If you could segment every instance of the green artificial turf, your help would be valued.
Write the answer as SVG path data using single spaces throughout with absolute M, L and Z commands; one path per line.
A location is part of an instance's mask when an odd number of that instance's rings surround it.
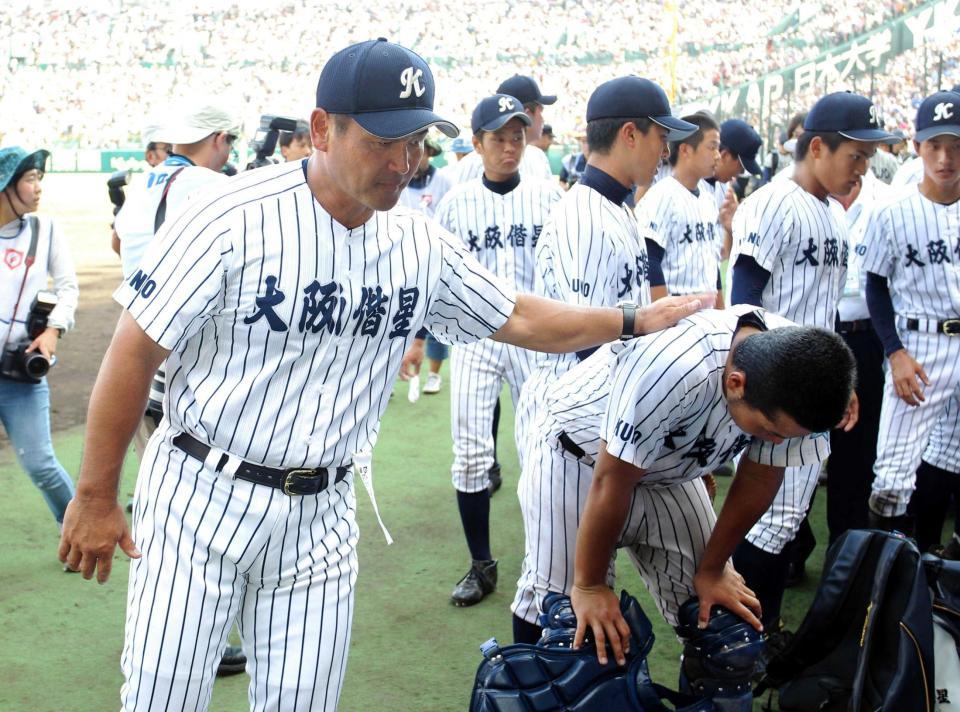
M 360 527 L 360 566 L 351 649 L 340 709 L 346 711 L 466 711 L 482 642 L 495 635 L 501 643 L 511 642 L 510 605 L 522 557 L 522 524 L 516 497 L 517 461 L 512 442 L 512 410 L 505 394 L 500 455 L 505 483 L 492 502 L 491 522 L 494 553 L 499 559 L 500 589 L 474 608 L 460 609 L 450 605 L 449 593 L 469 564 L 449 475 L 452 454 L 449 427 L 448 382 L 440 393 L 411 404 L 406 401 L 406 384 L 400 384 L 384 418 L 374 458 L 374 478 L 380 511 L 396 543 L 387 547 L 363 488 L 357 492 Z M 58 534 L 47 509 L 25 475 L 17 467 L 10 448 L 0 451 L 0 480 L 5 494 L 0 500 L 0 708 L 5 712 L 99 711 L 117 709 L 122 678 L 119 670 L 128 566 L 123 555 L 116 557 L 112 579 L 103 587 L 62 571 L 56 556 Z M 637 596 L 653 622 L 657 639 L 649 662 L 654 681 L 675 686 L 680 648 L 673 633 L 663 622 L 626 557 L 620 557 L 618 584 Z M 247 710 L 246 674 L 216 681 L 211 711 Z M 813 575 L 802 587 L 788 591 L 784 613 L 790 627 L 798 625 L 816 586 Z M 78 429 L 57 436 L 56 451 L 69 473 L 77 474 L 83 433 Z M 826 542 L 823 493 L 816 500 L 811 520 L 820 544 L 808 564 L 808 572 L 819 572 Z M 121 494 L 132 493 L 136 474 L 135 457 L 129 457 Z M 721 480 L 721 493 L 730 482 Z

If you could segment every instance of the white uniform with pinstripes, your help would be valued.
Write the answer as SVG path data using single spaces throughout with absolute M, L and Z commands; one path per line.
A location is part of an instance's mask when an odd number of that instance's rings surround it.
M 752 461 L 779 466 L 823 460 L 828 453 L 828 439 L 813 436 L 786 441 L 777 446 L 746 435 L 732 421 L 722 389 L 722 373 L 739 316 L 752 311 L 762 315 L 769 328 L 792 325 L 789 321 L 745 304 L 725 311 L 708 310 L 680 322 L 676 327 L 620 345 L 608 345 L 560 377 L 536 398 L 534 420 L 520 487 L 521 506 L 525 524 L 525 561 L 512 609 L 518 617 L 535 624 L 543 597 L 550 591 L 569 593 L 573 583 L 576 534 L 593 475 L 592 465 L 604 440 L 609 454 L 648 471 L 634 491 L 629 515 L 617 547 L 627 549 L 659 608 L 670 624 L 676 625 L 676 611 L 694 592 L 692 580 L 716 518 L 701 478 L 743 449 Z M 590 457 L 579 459 L 562 448 L 557 440 L 564 432 Z M 608 582 L 613 583 L 612 562 Z
M 740 205 L 734 217 L 731 264 L 735 265 L 740 254 L 753 257 L 759 265 L 770 273 L 770 278 L 762 294 L 762 306 L 801 325 L 834 330 L 837 306 L 844 288 L 849 254 L 846 226 L 832 207 L 833 199 L 821 200 L 802 188 L 793 179 L 770 183 L 753 193 Z M 819 473 L 819 464 L 786 468 L 783 484 L 772 505 L 745 537 L 751 544 L 769 553 L 777 554 L 794 538 L 812 499 Z
M 916 471 L 930 435 L 936 435 L 930 446 L 931 463 L 955 471 L 956 453 L 951 457 L 942 452 L 956 436 L 951 432 L 957 418 L 957 403 L 947 406 L 960 396 L 960 337 L 935 333 L 936 321 L 960 318 L 960 203 L 942 205 L 927 199 L 915 188 L 898 194 L 896 199 L 880 211 L 865 239 L 864 267 L 868 271 L 887 278 L 900 338 L 908 353 L 921 364 L 932 384 L 924 390 L 925 401 L 916 407 L 908 406 L 896 394 L 889 369 L 886 378 L 879 433 L 873 494 L 886 502 L 878 513 L 888 517 L 903 514 L 914 488 Z M 920 320 L 925 329 L 921 331 L 906 331 L 905 320 L 909 318 Z
M 537 245 L 534 288 L 534 294 L 573 304 L 611 307 L 622 301 L 649 305 L 648 255 L 636 218 L 631 210 L 610 200 L 593 188 L 578 181 L 555 207 Z M 515 431 L 518 442 L 526 442 L 525 432 L 529 421 L 532 395 L 580 361 L 576 354 L 538 354 L 536 368 L 529 376 L 516 410 Z
M 504 324 L 514 305 L 513 288 L 486 272 L 456 239 L 416 212 L 405 209 L 377 213 L 352 231 L 338 225 L 318 203 L 305 182 L 305 162 L 267 167 L 235 177 L 163 227 L 134 275 L 114 295 L 152 339 L 168 350 L 165 416 L 147 449 L 138 481 L 133 530 L 142 558 L 131 562 L 124 653 L 123 709 L 204 709 L 209 701 L 214 675 L 232 621 L 238 616 L 251 678 L 249 697 L 252 710 L 334 710 L 340 693 L 349 643 L 357 571 L 355 501 L 352 473 L 316 496 L 294 496 L 232 477 L 241 460 L 283 469 L 348 466 L 354 453 L 373 443 L 403 355 L 422 324 L 446 342 L 470 342 L 487 336 Z M 180 432 L 212 446 L 205 463 L 192 459 L 171 443 Z M 218 472 L 214 467 L 224 453 L 228 461 Z
M 544 180 L 521 179 L 518 186 L 504 195 L 488 189 L 480 179 L 454 186 L 437 208 L 436 218 L 442 226 L 462 239 L 467 249 L 482 265 L 521 292 L 532 292 L 534 278 L 534 250 L 551 208 L 563 196 L 559 186 Z M 509 383 L 515 408 L 518 402 L 520 390 L 534 363 L 535 353 L 510 345 L 487 339 L 453 349 L 451 359 L 451 421 L 454 455 L 452 482 L 457 491 L 469 493 L 481 491 L 487 487 L 487 473 L 494 461 L 492 426 L 493 413 L 504 379 Z
M 678 295 L 715 292 L 718 288 L 720 253 L 722 246 L 722 230 L 718 223 L 718 211 L 713 193 L 701 189 L 695 194 L 682 185 L 675 177 L 670 176 L 656 183 L 645 195 L 638 206 L 639 222 L 650 229 L 648 236 L 665 250 L 661 266 L 669 294 Z

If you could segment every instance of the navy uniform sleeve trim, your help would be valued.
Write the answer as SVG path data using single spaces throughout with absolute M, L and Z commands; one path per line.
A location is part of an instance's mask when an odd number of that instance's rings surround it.
M 646 247 L 649 261 L 649 270 L 648 275 L 649 283 L 651 287 L 665 286 L 665 279 L 662 268 L 662 262 L 665 252 L 664 248 L 649 238 L 645 238 Z
M 762 307 L 762 293 L 770 278 L 770 273 L 758 264 L 753 257 L 742 254 L 738 256 L 733 272 L 733 283 L 731 293 L 731 304 L 749 304 Z
M 904 348 L 896 329 L 894 312 L 887 279 L 880 275 L 868 271 L 865 295 L 873 326 L 884 347 L 885 356 L 889 356 L 896 351 Z

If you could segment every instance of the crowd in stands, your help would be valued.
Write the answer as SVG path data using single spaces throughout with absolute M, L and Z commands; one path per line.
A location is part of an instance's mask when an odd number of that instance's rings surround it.
M 542 4 L 509 0 L 426 0 L 418 4 L 393 0 L 366 4 L 288 0 L 275 4 L 236 0 L 193 0 L 172 6 L 135 0 L 37 0 L 30 3 L 14 0 L 0 10 L 0 110 L 7 126 L 29 127 L 31 136 L 51 146 L 100 149 L 139 147 L 141 127 L 173 97 L 198 89 L 233 96 L 246 107 L 251 131 L 260 112 L 306 117 L 311 109 L 310 90 L 324 61 L 334 49 L 361 38 L 383 36 L 414 48 L 430 62 L 438 79 L 438 109 L 464 126 L 478 97 L 489 93 L 515 71 L 536 76 L 544 91 L 561 96 L 549 119 L 561 136 L 571 136 L 582 120 L 587 97 L 597 84 L 615 75 L 638 74 L 671 86 L 671 47 L 676 51 L 676 102 L 693 102 L 772 71 L 810 58 L 919 5 L 916 0 L 853 0 L 846 2 L 767 0 L 743 6 L 725 0 L 679 3 L 674 11 L 665 0 L 612 3 L 599 0 L 548 0 Z M 939 67 L 938 52 L 913 50 L 892 61 L 884 75 L 874 77 L 874 96 L 893 126 L 905 127 Z M 956 80 L 959 42 L 955 39 L 942 49 L 945 73 Z M 792 111 L 802 108 L 808 97 L 794 97 Z M 869 80 L 860 78 L 857 90 L 868 94 Z

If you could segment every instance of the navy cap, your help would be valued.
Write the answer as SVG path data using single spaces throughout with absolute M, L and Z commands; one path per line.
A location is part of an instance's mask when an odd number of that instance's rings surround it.
M 384 139 L 398 139 L 434 126 L 452 139 L 460 132 L 454 124 L 441 118 L 433 112 L 435 89 L 434 78 L 428 65 L 420 56 L 408 49 L 380 38 L 349 46 L 333 55 L 323 68 L 317 87 L 316 106 L 330 113 L 350 116 L 367 132 Z
M 754 175 L 759 175 L 762 171 L 756 160 L 757 154 L 762 144 L 761 136 L 746 122 L 740 119 L 730 119 L 723 122 L 720 127 L 720 142 L 721 148 L 725 148 L 738 158 L 744 170 Z
M 533 122 L 526 113 L 520 101 L 512 95 L 502 94 L 496 94 L 482 100 L 473 111 L 471 119 L 471 127 L 474 134 L 484 130 L 490 132 L 498 130 L 514 117 L 521 119 L 525 126 L 530 126 Z
M 815 103 L 804 120 L 803 128 L 808 131 L 838 133 L 845 138 L 857 141 L 896 143 L 900 140 L 894 135 L 880 128 L 879 115 L 877 109 L 867 97 L 848 92 L 835 92 L 824 96 Z
M 951 91 L 941 91 L 933 94 L 923 100 L 918 109 L 916 120 L 916 133 L 914 137 L 916 141 L 922 142 L 939 135 L 947 134 L 960 137 L 960 93 L 955 93 Z
M 596 88 L 588 100 L 586 122 L 602 119 L 627 119 L 648 118 L 669 131 L 667 141 L 680 141 L 698 130 L 697 126 L 672 116 L 668 99 L 663 89 L 652 81 L 634 76 L 626 76 L 607 81 Z
M 557 100 L 557 96 L 553 95 L 545 95 L 541 94 L 539 87 L 535 80 L 531 77 L 522 75 L 515 75 L 500 84 L 497 89 L 497 94 L 506 94 L 517 98 L 522 104 L 535 103 L 543 105 L 549 105 L 554 104 Z

